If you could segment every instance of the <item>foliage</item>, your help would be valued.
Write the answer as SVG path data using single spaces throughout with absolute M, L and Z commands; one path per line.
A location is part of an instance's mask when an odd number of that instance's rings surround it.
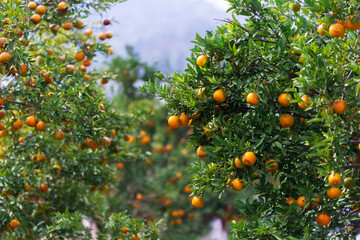
M 354 239 L 358 228 L 359 193 L 357 183 L 354 189 L 347 187 L 343 179 L 349 177 L 355 182 L 359 180 L 358 148 L 359 128 L 358 104 L 359 82 L 359 45 L 358 30 L 353 30 L 359 24 L 357 15 L 358 1 L 323 1 L 313 0 L 299 1 L 301 8 L 299 12 L 293 1 L 275 0 L 229 0 L 233 17 L 215 31 L 206 33 L 204 37 L 197 35 L 186 72 L 167 79 L 160 74 L 156 77 L 161 81 L 168 81 L 170 85 L 160 86 L 150 83 L 142 89 L 159 96 L 165 100 L 172 116 L 178 116 L 182 113 L 192 117 L 193 134 L 189 137 L 194 150 L 201 146 L 208 157 L 193 163 L 192 170 L 195 174 L 192 183 L 193 195 L 202 195 L 206 189 L 223 192 L 226 187 L 229 178 L 239 178 L 244 184 L 244 189 L 253 189 L 243 201 L 238 202 L 237 207 L 247 219 L 233 224 L 233 239 Z M 331 223 L 321 225 L 317 217 L 322 212 L 331 215 Z M 339 173 L 342 179 L 338 185 L 327 180 L 333 172 Z M 254 164 L 243 157 L 246 152 L 255 152 L 256 160 Z M 327 191 L 332 187 L 340 188 L 342 192 L 338 198 Z M 274 167 L 278 164 L 277 170 L 271 171 L 264 164 L 269 159 L 276 160 L 268 167 Z M 240 158 L 247 166 L 239 168 L 234 163 L 235 158 Z M 246 15 L 246 23 L 242 24 L 236 19 L 238 15 Z M 289 97 L 279 100 L 279 96 L 286 92 Z M 298 199 L 297 203 L 288 204 L 290 198 Z M 317 28 L 324 23 L 322 32 Z M 300 199 L 305 196 L 305 203 Z M 344 35 L 341 39 L 337 34 Z M 247 95 L 253 92 L 253 97 Z

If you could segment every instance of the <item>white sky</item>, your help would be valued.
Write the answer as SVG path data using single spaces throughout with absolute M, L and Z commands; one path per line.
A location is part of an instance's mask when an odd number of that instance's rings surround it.
M 208 2 L 212 4 L 216 7 L 222 10 L 226 11 L 229 7 L 230 6 L 228 2 L 224 0 L 205 0 Z

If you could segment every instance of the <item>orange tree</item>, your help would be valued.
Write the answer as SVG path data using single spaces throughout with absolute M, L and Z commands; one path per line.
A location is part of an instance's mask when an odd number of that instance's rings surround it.
M 357 183 L 359 176 L 359 107 L 358 96 L 360 88 L 359 77 L 359 39 L 357 35 L 360 24 L 358 13 L 358 1 L 327 1 L 309 0 L 296 2 L 279 0 L 229 0 L 233 16 L 215 31 L 206 33 L 203 37 L 197 34 L 187 70 L 168 79 L 159 73 L 158 78 L 162 81 L 168 80 L 170 84 L 159 87 L 150 83 L 143 89 L 157 94 L 166 100 L 168 108 L 172 111 L 168 124 L 176 127 L 181 124 L 181 115 L 189 116 L 195 133 L 190 137 L 191 146 L 198 152 L 199 160 L 193 163 L 192 170 L 195 174 L 192 182 L 193 196 L 197 197 L 193 204 L 199 207 L 207 203 L 207 196 L 203 194 L 205 189 L 223 192 L 229 179 L 236 187 L 254 190 L 244 201 L 238 202 L 238 209 L 245 215 L 246 220 L 233 224 L 233 238 L 240 239 L 354 239 L 358 229 L 359 193 Z M 239 15 L 246 16 L 246 23 L 240 23 L 237 19 Z
M 90 239 L 89 232 L 81 223 L 83 216 L 95 217 L 99 216 L 99 224 L 103 227 L 98 239 L 118 238 L 129 239 L 158 239 L 157 224 L 145 225 L 143 220 L 131 219 L 124 212 L 116 213 L 105 211 L 105 205 L 100 203 L 109 190 L 113 181 L 113 168 L 106 163 L 116 160 L 116 154 L 119 150 L 119 140 L 128 129 L 134 126 L 132 122 L 138 117 L 116 113 L 104 98 L 103 91 L 96 86 L 97 80 L 110 78 L 111 74 L 103 76 L 89 66 L 97 53 L 112 54 L 112 50 L 109 45 L 99 42 L 113 36 L 104 25 L 109 25 L 108 19 L 101 24 L 99 35 L 95 36 L 91 29 L 85 27 L 81 19 L 87 17 L 91 11 L 96 12 L 103 11 L 119 1 L 111 0 L 103 0 L 87 2 L 79 1 L 38 1 L 34 2 L 13 0 L 0 1 L 1 16 L 0 53 L 1 68 L 0 111 L 1 163 L 0 174 L 0 235 L 2 239 L 63 239 L 67 238 Z
M 204 235 L 210 229 L 209 221 L 215 217 L 222 218 L 224 222 L 233 218 L 236 212 L 232 207 L 235 196 L 234 191 L 228 190 L 223 200 L 219 201 L 217 194 L 208 193 L 207 198 L 209 202 L 203 209 L 197 209 L 190 204 L 189 194 L 191 190 L 190 183 L 192 176 L 189 172 L 190 163 L 196 156 L 195 152 L 186 148 L 188 134 L 192 134 L 192 128 L 187 126 L 175 129 L 168 126 L 166 117 L 167 111 L 160 107 L 161 103 L 151 96 L 145 95 L 138 91 L 138 85 L 147 80 L 154 81 L 153 75 L 155 68 L 139 60 L 138 56 L 128 47 L 128 53 L 126 57 L 116 57 L 106 66 L 107 70 L 116 74 L 111 81 L 119 83 L 118 94 L 111 103 L 121 111 L 132 113 L 140 112 L 147 121 L 137 121 L 137 127 L 129 128 L 117 154 L 117 169 L 116 180 L 117 188 L 113 188 L 109 194 L 109 205 L 112 212 L 119 208 L 125 209 L 134 217 L 145 219 L 149 222 L 155 219 L 162 219 L 165 226 L 161 227 L 161 239 L 184 239 L 185 236 L 192 239 L 197 239 Z

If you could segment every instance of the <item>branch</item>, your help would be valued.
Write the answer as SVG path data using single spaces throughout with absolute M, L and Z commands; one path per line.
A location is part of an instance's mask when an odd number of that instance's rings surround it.
M 228 18 L 224 19 L 226 20 L 218 19 L 213 19 L 215 20 L 227 23 L 229 23 L 233 24 L 235 22 Z M 236 24 L 238 27 L 242 29 L 248 33 L 250 33 L 249 30 L 245 29 L 245 28 L 238 24 Z
M 350 165 L 346 165 L 341 167 L 343 169 L 349 169 L 356 168 L 360 168 L 360 164 L 354 164 Z
M 12 104 L 16 104 L 29 107 L 32 107 L 37 109 L 41 109 L 43 107 L 36 105 L 30 104 L 19 102 L 11 101 L 7 101 Z M 69 113 L 74 113 L 70 110 L 66 109 L 60 109 L 63 111 Z

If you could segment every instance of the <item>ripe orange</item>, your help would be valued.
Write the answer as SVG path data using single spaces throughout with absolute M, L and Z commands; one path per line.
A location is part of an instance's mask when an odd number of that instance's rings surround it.
M 89 59 L 85 59 L 87 60 L 84 60 L 82 64 L 87 67 L 88 66 L 92 65 L 91 64 L 91 60 Z
M 108 39 L 112 38 L 113 36 L 113 35 L 111 31 L 107 31 L 105 34 Z
M 60 2 L 57 7 L 58 11 L 64 13 L 68 10 L 68 6 L 66 2 Z
M 337 186 L 337 185 L 341 184 L 342 180 L 341 176 L 339 175 L 341 174 L 335 173 L 331 173 L 333 174 L 329 175 L 328 180 L 329 184 L 333 186 Z
M 81 20 L 76 20 L 75 25 L 76 28 L 79 29 L 84 25 L 84 22 Z
M 17 73 L 21 75 L 23 75 L 27 73 L 27 66 L 23 63 L 19 63 L 20 67 L 22 68 L 18 70 Z
M 85 33 L 87 36 L 91 36 L 92 34 L 92 29 L 86 29 Z
M 281 127 L 286 128 L 291 128 L 294 124 L 294 118 L 289 114 L 284 114 L 280 117 L 279 122 Z
M 0 60 L 2 63 L 6 63 L 10 62 L 11 58 L 11 55 L 9 53 L 5 52 L 4 52 L 0 54 Z
M 18 120 L 15 121 L 13 125 L 15 129 L 19 129 L 22 128 L 24 124 L 23 121 L 22 121 L 18 119 Z
M 74 65 L 69 64 L 67 65 L 66 66 L 66 70 L 69 72 L 74 72 L 75 70 L 75 69 Z
M 36 25 L 37 24 L 41 21 L 41 16 L 38 14 L 34 14 L 30 19 L 31 22 Z
M 31 127 L 35 127 L 36 125 L 36 120 L 34 116 L 29 116 L 28 118 L 27 116 L 26 123 L 25 121 L 26 125 L 27 125 Z
M 265 170 L 269 172 L 273 172 L 277 170 L 278 168 L 278 164 L 274 159 L 270 159 L 266 161 L 265 164 Z M 273 165 L 268 167 L 269 163 L 271 165 Z
M 54 135 L 54 139 L 59 140 L 63 139 L 64 135 L 63 131 L 59 129 L 60 130 L 55 131 Z
M 31 188 L 30 184 L 26 183 L 25 186 L 25 191 L 28 192 L 32 189 Z
M 213 124 L 211 123 L 209 123 L 205 126 L 204 131 L 205 135 L 209 137 L 212 137 L 214 135 L 210 133 L 206 133 L 212 130 Z
M 328 26 L 324 23 L 319 26 L 317 32 L 318 30 L 318 33 L 324 36 L 326 36 L 326 32 L 323 31 L 326 30 L 324 31 L 329 31 L 329 30 Z
M 73 24 L 72 23 L 68 21 L 69 22 L 66 22 L 62 24 L 62 28 L 66 30 L 71 30 L 73 28 Z
M 41 14 L 41 15 L 46 13 L 46 7 L 43 5 L 38 5 L 36 8 L 36 13 Z
M 236 179 L 231 180 L 230 184 L 231 184 L 232 189 L 236 191 L 241 191 L 243 189 L 244 185 L 242 181 L 240 179 L 236 178 Z
M 257 105 L 259 103 L 259 99 L 257 94 L 253 92 L 252 92 L 248 94 L 246 100 L 250 105 Z
M 168 122 L 169 126 L 173 128 L 177 128 L 181 125 L 181 121 L 180 121 L 179 117 L 175 116 L 171 116 L 168 120 Z
M 204 199 L 200 196 L 194 196 L 192 199 L 192 205 L 197 208 L 202 208 L 204 205 Z
M 85 59 L 86 55 L 83 51 L 80 51 L 75 54 L 75 59 L 78 61 L 83 61 Z
M 329 29 L 329 32 L 331 36 L 335 38 L 339 38 L 343 36 L 344 36 L 345 32 L 345 26 L 341 23 L 337 22 L 339 23 L 332 24 Z
M 40 131 L 44 131 L 46 129 L 46 125 L 45 122 L 44 122 L 41 120 L 39 120 L 36 124 L 35 128 Z
M 207 65 L 208 61 L 208 59 L 206 55 L 201 55 L 197 58 L 196 63 L 197 65 L 201 67 L 205 67 L 203 66 Z
M 99 39 L 103 41 L 107 38 L 105 33 L 103 32 L 101 32 L 98 36 Z
M 85 142 L 88 146 L 88 147 L 92 149 L 96 149 L 99 148 L 100 145 L 96 142 L 88 138 L 87 139 L 86 137 Z
M 327 195 L 329 198 L 335 200 L 333 199 L 338 199 L 341 195 L 341 191 L 340 189 L 335 187 L 331 187 L 331 188 L 327 190 Z
M 320 204 L 319 204 L 323 198 L 322 195 L 318 195 L 314 198 L 317 200 L 311 201 L 311 206 L 316 207 L 320 206 Z
M 291 197 L 289 198 L 287 198 L 286 201 L 287 204 L 292 205 L 295 201 L 296 203 L 296 199 Z
M 331 216 L 329 214 L 325 213 L 319 213 L 317 216 L 317 222 L 319 225 L 326 226 L 330 224 L 331 220 Z
M 243 169 L 247 166 L 242 162 L 242 160 L 241 159 L 237 157 L 237 158 L 234 159 L 234 163 L 236 168 Z
M 242 157 L 242 161 L 245 165 L 249 166 L 253 165 L 256 161 L 256 157 L 254 153 L 252 152 L 246 152 Z
M 184 186 L 184 192 L 187 193 L 191 193 L 191 191 L 192 191 L 190 186 L 186 186 L 185 188 Z
M 221 89 L 219 89 L 215 91 L 213 95 L 214 100 L 218 103 L 223 103 L 226 99 L 228 94 Z
M 345 22 L 345 27 L 351 30 L 358 30 L 360 27 L 360 20 L 358 16 L 350 16 L 352 17 L 348 18 L 347 19 Z M 356 20 L 354 19 L 355 17 L 356 19 Z
M 37 5 L 35 2 L 29 2 L 28 7 L 32 10 L 36 9 Z
M 61 171 L 61 167 L 58 165 L 56 163 L 53 167 L 53 169 L 55 169 L 57 174 L 59 174 Z
M 344 113 L 347 109 L 347 105 L 345 101 L 343 100 L 335 100 L 332 105 L 335 113 L 336 113 L 340 115 L 344 114 Z
M 117 170 L 118 169 L 123 169 L 124 168 L 124 164 L 121 162 L 120 162 L 116 163 Z
M 13 229 L 19 226 L 20 224 L 21 223 L 17 220 L 15 219 L 10 222 L 10 227 Z
M 205 153 L 201 150 L 203 149 L 207 149 L 202 146 L 199 146 L 197 150 L 197 155 L 202 158 L 204 158 L 208 156 L 209 155 Z
M 179 117 L 180 122 L 180 126 L 186 126 L 189 122 L 190 119 L 189 118 L 185 113 L 181 113 L 181 115 Z
M 298 106 L 304 110 L 306 110 L 306 109 L 309 105 L 310 104 L 310 100 L 308 96 L 304 95 L 306 96 L 304 96 L 300 99 L 305 103 L 300 102 L 299 101 Z
M 48 190 L 48 185 L 46 184 L 40 184 L 39 190 L 42 192 L 47 192 Z
M 151 138 L 148 136 L 144 136 L 140 141 L 141 144 L 143 145 L 147 145 L 151 142 Z
M 21 137 L 17 140 L 21 143 L 25 141 L 25 138 L 23 137 Z
M 301 196 L 296 200 L 296 204 L 302 208 L 303 210 L 305 207 L 305 206 L 308 202 L 309 201 L 305 199 L 305 196 Z M 309 208 L 311 206 L 309 205 L 305 208 Z
M 279 104 L 283 106 L 287 107 L 291 105 L 290 100 L 292 100 L 292 96 L 290 94 L 286 93 L 282 93 L 279 97 L 278 100 Z

